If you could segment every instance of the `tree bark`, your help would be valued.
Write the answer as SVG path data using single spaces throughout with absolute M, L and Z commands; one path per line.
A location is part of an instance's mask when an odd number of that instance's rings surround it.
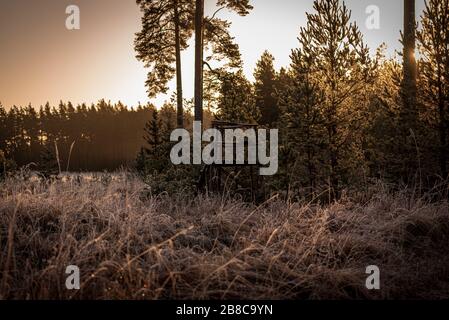
M 417 134 L 417 109 L 416 105 L 417 89 L 416 78 L 417 80 L 417 68 L 415 55 L 416 39 L 415 0 L 404 0 L 403 60 L 403 77 L 401 85 L 401 94 L 402 104 L 400 112 L 400 124 L 398 134 L 398 152 L 401 156 L 401 170 L 400 175 L 402 180 L 407 183 L 411 182 L 419 167 L 419 160 L 415 157 L 407 157 L 404 155 L 415 153 L 415 138 Z
M 183 117 L 184 119 L 183 102 L 183 87 L 182 82 L 181 55 L 180 32 L 180 20 L 178 8 L 178 1 L 176 0 L 174 2 L 174 14 L 175 36 L 175 44 L 176 66 L 176 71 L 177 93 L 177 128 L 184 128 L 184 124 Z
M 411 127 L 407 129 L 414 129 L 413 123 L 416 117 L 417 72 L 417 68 L 415 55 L 416 41 L 416 29 L 415 6 L 415 0 L 404 0 L 404 32 L 403 65 L 403 71 L 404 75 L 403 82 L 403 92 L 404 112 L 406 117 L 407 125 Z
M 204 0 L 196 0 L 195 19 L 195 95 L 194 99 L 195 103 L 195 121 L 203 121 L 203 36 L 204 32 L 203 28 L 204 12 Z
M 438 89 L 439 111 L 439 130 L 440 146 L 439 150 L 440 156 L 440 168 L 443 179 L 447 179 L 448 175 L 447 166 L 447 125 L 445 107 L 444 97 L 441 80 L 441 73 L 442 72 L 438 71 Z

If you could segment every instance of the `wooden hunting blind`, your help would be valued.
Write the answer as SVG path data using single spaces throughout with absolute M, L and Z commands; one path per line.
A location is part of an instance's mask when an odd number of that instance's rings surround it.
M 239 194 L 244 198 L 251 201 L 258 201 L 263 195 L 261 187 L 263 184 L 261 180 L 262 178 L 259 174 L 259 169 L 260 165 L 256 156 L 256 162 L 251 164 L 248 160 L 248 155 L 250 151 L 257 153 L 257 132 L 256 134 L 256 145 L 250 146 L 247 140 L 244 140 L 244 162 L 238 164 L 235 162 L 227 165 L 225 161 L 219 164 L 214 163 L 209 165 L 204 164 L 201 170 L 198 186 L 199 190 L 209 192 L 218 193 L 222 194 L 226 192 L 233 194 Z M 254 124 L 238 123 L 222 121 L 212 121 L 212 128 L 217 129 L 221 134 L 223 138 L 227 129 L 234 130 L 240 129 L 245 131 L 252 128 L 256 133 L 258 125 Z M 231 143 L 233 154 L 233 160 L 237 158 L 237 142 L 234 138 Z M 225 154 L 225 149 L 229 147 L 230 143 L 224 140 L 222 143 L 222 154 Z

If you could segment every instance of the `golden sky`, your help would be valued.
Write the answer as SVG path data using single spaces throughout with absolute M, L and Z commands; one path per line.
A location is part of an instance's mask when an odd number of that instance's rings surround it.
M 133 48 L 134 33 L 140 29 L 140 13 L 134 0 L 0 0 L 0 102 L 6 107 L 31 103 L 36 107 L 48 102 L 56 105 L 60 100 L 78 103 L 92 103 L 104 98 L 113 102 L 121 101 L 129 106 L 148 102 L 144 85 L 146 72 L 141 63 L 136 60 Z M 289 65 L 290 50 L 298 45 L 297 39 L 299 28 L 305 24 L 305 11 L 311 11 L 313 0 L 253 0 L 254 11 L 245 18 L 222 10 L 218 16 L 233 21 L 231 31 L 241 49 L 245 73 L 250 79 L 257 60 L 266 48 L 276 57 L 276 68 Z M 359 24 L 369 46 L 373 49 L 383 42 L 387 43 L 391 53 L 400 47 L 398 40 L 402 22 L 402 0 L 347 0 L 348 7 L 353 10 L 353 17 Z M 193 97 L 193 47 L 183 54 L 183 74 L 185 98 Z M 65 12 L 67 5 L 79 5 L 81 16 L 81 30 L 67 30 L 65 23 L 67 16 Z M 377 30 L 365 29 L 366 7 L 374 4 L 380 7 L 381 28 Z M 160 106 L 170 96 L 161 96 L 152 101 Z M 215 1 L 206 0 L 206 12 L 212 12 Z M 418 0 L 418 14 L 423 6 L 423 0 Z

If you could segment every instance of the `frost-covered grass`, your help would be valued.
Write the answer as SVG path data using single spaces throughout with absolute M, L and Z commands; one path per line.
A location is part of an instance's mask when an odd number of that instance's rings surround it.
M 410 196 L 405 192 L 390 192 L 381 184 L 373 187 L 363 201 L 347 197 L 336 203 L 324 206 L 307 203 L 294 203 L 274 197 L 259 206 L 217 196 L 199 196 L 193 199 L 181 193 L 177 196 L 150 195 L 141 180 L 126 172 L 110 177 L 106 175 L 56 180 L 26 179 L 14 176 L 0 183 L 0 299 L 306 299 L 449 298 L 449 211 L 447 201 L 432 202 Z M 368 291 L 365 287 L 365 268 L 376 264 L 381 270 L 381 291 Z M 69 291 L 65 287 L 67 265 L 77 265 L 81 271 L 81 291 Z

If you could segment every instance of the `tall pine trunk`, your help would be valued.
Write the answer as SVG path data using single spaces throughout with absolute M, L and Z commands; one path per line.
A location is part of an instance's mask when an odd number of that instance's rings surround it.
M 203 121 L 203 36 L 204 32 L 203 30 L 204 8 L 204 0 L 196 0 L 195 19 L 195 85 L 195 95 L 194 99 L 195 107 L 195 121 Z
M 404 77 L 402 86 L 404 115 L 408 129 L 415 129 L 416 113 L 417 113 L 416 106 L 417 82 L 417 68 L 415 55 L 416 41 L 416 29 L 415 6 L 415 0 L 404 0 L 404 33 L 403 46 L 404 44 L 403 53 L 403 71 Z
M 443 88 L 442 90 L 443 85 L 441 79 L 441 73 L 438 69 L 438 100 L 439 122 L 439 139 L 440 137 L 439 157 L 441 174 L 444 180 L 448 177 L 447 164 L 447 128 L 446 113 L 444 97 Z
M 184 113 L 183 108 L 183 91 L 182 78 L 181 59 L 181 55 L 180 32 L 180 19 L 178 9 L 178 2 L 179 1 L 175 0 L 174 5 L 175 42 L 176 67 L 177 97 L 177 124 L 178 128 L 184 128 L 183 113 Z
M 400 117 L 398 146 L 397 151 L 400 157 L 401 165 L 400 176 L 405 183 L 413 182 L 413 178 L 419 168 L 419 161 L 416 147 L 417 125 L 417 107 L 416 103 L 417 91 L 417 68 L 415 55 L 416 41 L 416 29 L 415 6 L 415 0 L 404 0 L 404 15 L 403 48 L 403 77 L 401 87 L 402 106 Z

